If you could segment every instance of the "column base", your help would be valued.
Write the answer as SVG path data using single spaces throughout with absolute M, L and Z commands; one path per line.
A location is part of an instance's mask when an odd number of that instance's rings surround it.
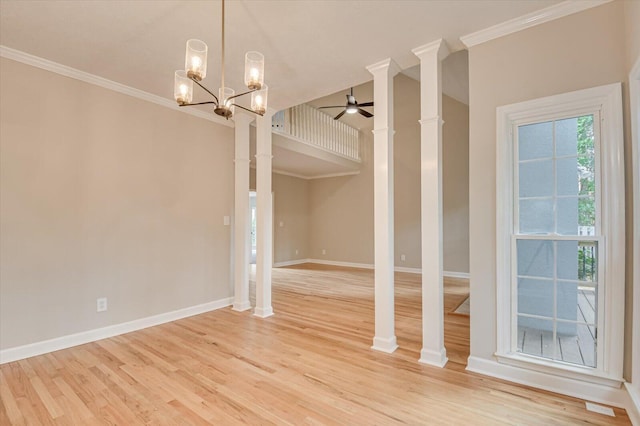
M 240 312 L 245 311 L 251 309 L 251 306 L 250 301 L 247 300 L 247 301 L 236 303 L 233 304 L 232 310 Z
M 421 351 L 421 356 L 419 360 L 420 363 L 427 364 L 433 366 L 439 367 L 441 368 L 445 366 L 448 361 L 446 354 L 446 350 L 447 349 L 443 348 L 439 351 L 434 351 L 427 349 L 423 348 Z
M 266 318 L 271 316 L 275 314 L 274 313 L 272 307 L 268 307 L 264 308 L 255 307 L 254 312 L 254 316 L 256 316 L 262 318 Z
M 389 338 L 374 337 L 373 341 L 373 345 L 371 349 L 387 353 L 393 353 L 398 347 L 395 336 Z

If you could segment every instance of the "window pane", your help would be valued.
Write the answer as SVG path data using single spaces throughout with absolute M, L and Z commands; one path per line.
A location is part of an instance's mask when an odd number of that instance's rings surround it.
M 578 118 L 576 117 L 562 120 L 555 121 L 556 151 L 556 156 L 577 156 L 578 126 Z
M 519 229 L 521 233 L 529 234 L 538 233 L 550 233 L 554 232 L 554 213 L 553 198 L 547 199 L 537 199 L 521 200 L 519 203 Z
M 596 326 L 590 326 L 582 324 L 577 324 L 577 340 L 582 358 L 583 365 L 596 368 L 596 355 L 597 351 L 596 338 Z
M 553 318 L 554 313 L 553 311 L 554 289 L 552 280 L 542 280 L 526 278 L 518 278 L 518 314 L 526 314 Z
M 567 198 L 561 198 L 557 199 L 557 233 L 561 235 L 578 235 L 578 205 L 579 201 L 577 197 L 569 197 Z
M 578 194 L 579 180 L 578 161 L 576 157 L 564 158 L 556 160 L 556 174 L 557 196 L 574 196 Z
M 579 181 L 579 195 L 585 195 L 594 196 L 595 192 L 595 161 L 594 157 L 578 157 L 577 160 L 578 175 Z
M 579 226 L 590 227 L 595 227 L 595 202 L 593 198 L 580 198 L 578 202 L 578 222 Z
M 597 242 L 580 242 L 578 253 L 578 278 L 580 281 L 591 282 L 597 282 Z
M 593 115 L 588 115 L 577 118 L 577 152 L 578 156 L 588 156 L 592 157 L 595 156 L 595 142 L 593 122 Z
M 518 316 L 518 334 L 517 351 L 526 354 L 548 358 L 553 358 L 554 349 L 553 334 L 553 320 L 548 320 L 531 318 L 522 316 Z
M 529 197 L 552 196 L 554 183 L 553 178 L 553 160 L 543 160 L 530 162 L 520 163 L 519 170 L 519 197 Z M 577 191 L 577 177 L 576 180 L 576 193 Z M 575 166 L 574 168 L 574 176 L 575 174 Z
M 558 281 L 557 286 L 557 318 L 566 320 L 575 321 L 582 320 L 578 314 L 578 284 L 574 282 L 568 282 Z M 575 325 L 564 323 L 558 326 L 558 333 L 571 333 L 575 334 Z
M 557 276 L 559 279 L 572 280 L 578 280 L 578 241 L 556 241 L 556 252 Z
M 517 240 L 517 261 L 518 267 L 517 272 L 518 276 L 540 277 L 549 278 L 553 277 L 554 254 L 552 241 L 536 240 Z
M 549 158 L 553 156 L 553 122 L 545 122 L 528 125 L 518 127 L 518 149 L 520 161 L 539 158 Z

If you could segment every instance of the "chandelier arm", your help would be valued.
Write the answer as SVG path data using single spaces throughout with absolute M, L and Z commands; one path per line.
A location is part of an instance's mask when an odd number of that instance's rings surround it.
M 244 107 L 240 105 L 235 104 L 232 106 L 239 108 L 240 108 L 249 112 L 253 113 L 257 115 L 262 116 L 265 114 L 263 113 L 259 113 L 255 111 Z
M 249 94 L 258 90 L 259 89 L 254 89 L 246 92 L 234 95 L 226 99 L 229 100 L 240 97 L 241 96 Z
M 183 104 L 179 104 L 180 107 L 185 106 L 192 106 L 209 104 L 213 104 L 217 106 L 218 104 L 217 102 L 213 101 L 205 101 L 207 102 L 191 103 Z
M 190 79 L 194 82 L 213 97 L 215 100 L 217 105 L 218 103 L 219 105 L 219 101 L 217 96 L 204 86 L 198 81 L 196 79 L 192 78 Z

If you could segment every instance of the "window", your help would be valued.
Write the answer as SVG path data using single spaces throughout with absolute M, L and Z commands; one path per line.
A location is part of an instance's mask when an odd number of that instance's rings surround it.
M 611 385 L 619 384 L 622 375 L 623 321 L 622 309 L 615 307 L 624 306 L 624 192 L 620 85 L 616 84 L 498 108 L 498 179 L 497 183 L 498 301 L 498 359 L 503 362 L 550 371 L 562 371 L 573 377 L 587 376 Z

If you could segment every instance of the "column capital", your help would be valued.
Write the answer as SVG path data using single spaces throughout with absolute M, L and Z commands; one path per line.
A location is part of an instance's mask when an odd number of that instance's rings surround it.
M 412 49 L 412 51 L 416 56 L 422 60 L 433 54 L 437 54 L 438 59 L 442 60 L 450 54 L 450 50 L 446 43 L 442 38 L 433 42 Z
M 381 72 L 387 71 L 390 75 L 392 77 L 399 73 L 401 70 L 400 68 L 394 60 L 390 58 L 386 59 L 368 66 L 366 68 L 371 74 L 375 75 Z

